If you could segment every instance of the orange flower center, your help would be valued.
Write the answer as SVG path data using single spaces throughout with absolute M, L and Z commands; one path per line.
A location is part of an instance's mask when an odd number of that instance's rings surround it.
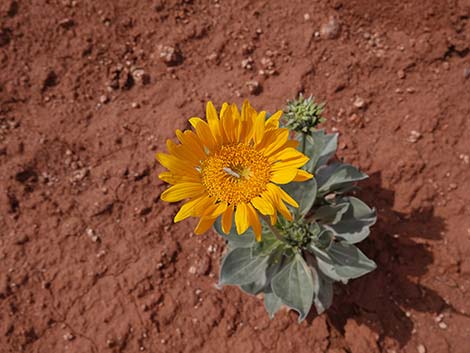
M 203 184 L 211 197 L 215 197 L 219 201 L 225 201 L 231 204 L 247 203 L 265 191 L 271 176 L 271 166 L 267 157 L 252 147 L 239 142 L 239 144 L 229 145 L 222 146 L 219 150 L 208 156 L 208 158 L 201 162 L 200 170 Z

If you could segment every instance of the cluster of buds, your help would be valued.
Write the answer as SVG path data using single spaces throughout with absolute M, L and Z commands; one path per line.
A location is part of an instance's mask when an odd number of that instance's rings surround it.
M 317 125 L 318 125 L 326 120 L 321 116 L 324 108 L 324 103 L 317 104 L 313 95 L 306 99 L 301 93 L 298 99 L 288 101 L 284 116 L 285 122 L 285 126 L 291 130 L 300 133 L 308 134 L 314 131 Z

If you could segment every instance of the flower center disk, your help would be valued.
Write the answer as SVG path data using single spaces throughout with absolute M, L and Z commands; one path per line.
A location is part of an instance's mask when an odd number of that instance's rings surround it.
M 268 160 L 263 154 L 252 147 L 242 143 L 231 145 L 224 145 L 218 150 L 201 163 L 201 172 L 202 182 L 210 196 L 215 198 L 219 201 L 225 201 L 231 204 L 248 203 L 252 199 L 260 195 L 266 188 L 271 176 L 271 165 Z

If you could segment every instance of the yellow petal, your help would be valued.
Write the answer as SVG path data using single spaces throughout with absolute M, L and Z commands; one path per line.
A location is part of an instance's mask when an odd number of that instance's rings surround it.
M 267 189 L 269 193 L 271 198 L 272 198 L 277 209 L 284 217 L 285 218 L 290 221 L 293 219 L 291 214 L 286 206 L 281 199 L 280 193 L 278 191 L 278 187 L 271 183 L 267 185 Z
M 235 220 L 237 231 L 238 234 L 242 234 L 246 231 L 249 226 L 248 220 L 248 216 L 247 205 L 244 203 L 240 203 L 236 206 L 235 215 Z
M 171 184 L 175 184 L 183 182 L 200 182 L 200 178 L 199 176 L 187 175 L 180 175 L 172 173 L 172 172 L 167 171 L 159 174 L 158 177 L 165 182 Z
M 223 143 L 223 141 L 221 133 L 221 128 L 218 117 L 217 112 L 212 102 L 210 101 L 209 101 L 206 106 L 206 116 L 209 127 L 212 133 L 216 140 L 219 144 Z
M 254 140 L 256 145 L 259 144 L 262 140 L 264 135 L 265 127 L 266 113 L 267 112 L 263 111 L 256 116 L 254 124 Z
M 297 170 L 297 174 L 293 181 L 297 182 L 301 182 L 309 180 L 313 178 L 313 175 L 308 172 L 304 170 Z
M 214 223 L 215 222 L 215 218 L 205 217 L 201 217 L 195 229 L 195 234 L 200 235 L 204 233 L 210 229 Z
M 275 170 L 272 171 L 272 175 L 271 176 L 270 181 L 275 183 L 278 184 L 286 184 L 290 182 L 296 177 L 297 173 L 297 169 L 289 168 L 284 168 L 286 169 Z
M 205 189 L 203 185 L 199 183 L 184 182 L 172 186 L 166 190 L 161 194 L 161 200 L 169 202 L 175 202 L 194 197 L 194 196 L 198 196 L 205 192 Z
M 300 207 L 299 206 L 299 204 L 288 194 L 281 188 L 275 185 L 274 186 L 277 190 L 278 194 L 279 193 L 282 200 L 285 201 L 292 206 L 296 208 Z
M 256 212 L 252 205 L 248 204 L 247 205 L 247 209 L 248 221 L 252 228 L 255 234 L 256 240 L 259 241 L 261 240 L 261 236 L 262 230 L 261 225 L 258 214 Z
M 299 151 L 291 147 L 287 148 L 284 147 L 279 151 L 271 155 L 269 158 L 270 161 L 280 161 L 293 159 L 304 158 L 308 158 L 303 154 Z
M 185 219 L 191 216 L 194 216 L 194 209 L 196 205 L 207 200 L 206 199 L 210 198 L 207 195 L 203 195 L 201 196 L 190 201 L 189 201 L 183 205 L 182 206 L 174 218 L 174 222 L 176 223 Z
M 207 123 L 201 119 L 199 118 L 191 118 L 194 122 L 197 136 L 199 137 L 201 141 L 209 150 L 213 150 L 217 147 L 217 143 Z
M 223 232 L 227 234 L 230 232 L 232 225 L 233 216 L 234 210 L 234 206 L 232 205 L 230 206 L 229 206 L 223 214 L 222 217 L 222 228 Z
M 266 196 L 261 195 L 263 196 L 252 198 L 251 203 L 261 214 L 266 215 L 271 215 L 276 212 L 271 202 L 266 197 Z
M 279 126 L 279 121 L 283 113 L 282 111 L 279 111 L 274 114 L 267 120 L 266 121 L 265 125 L 266 129 L 278 128 Z
M 207 208 L 202 215 L 204 217 L 209 217 L 216 218 L 223 213 L 224 213 L 227 208 L 227 202 L 219 202 L 221 203 L 214 204 L 210 207 Z

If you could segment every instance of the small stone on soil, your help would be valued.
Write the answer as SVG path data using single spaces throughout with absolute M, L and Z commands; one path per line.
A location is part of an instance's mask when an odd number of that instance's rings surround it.
M 248 58 L 241 61 L 241 67 L 247 70 L 251 70 L 253 67 L 254 62 L 252 58 L 250 57 L 248 57 Z
M 447 325 L 445 322 L 440 322 L 439 325 L 440 328 L 443 329 L 447 329 L 448 326 Z
M 417 347 L 417 349 L 418 353 L 426 353 L 426 349 L 424 345 L 423 344 L 419 344 Z
M 412 130 L 410 133 L 410 135 L 407 140 L 411 143 L 415 143 L 420 139 L 422 135 L 418 131 Z
M 335 39 L 339 37 L 340 31 L 340 25 L 338 20 L 334 17 L 330 17 L 328 21 L 321 26 L 320 30 L 320 34 L 322 38 L 327 39 Z
M 255 80 L 251 80 L 253 81 L 247 81 L 246 84 L 251 95 L 257 95 L 261 93 L 262 92 L 262 88 L 261 84 L 257 81 Z
M 465 68 L 464 71 L 464 77 L 465 79 L 469 79 L 470 77 L 470 68 Z
M 67 334 L 64 334 L 63 338 L 65 338 L 63 339 L 67 341 L 71 341 L 76 337 L 71 333 L 66 333 Z
M 397 73 L 397 74 L 399 78 L 400 79 L 404 79 L 406 76 L 406 74 L 404 70 L 399 70 Z
M 366 103 L 364 99 L 360 97 L 356 97 L 356 98 L 353 103 L 353 104 L 356 108 L 361 109 L 366 107 Z
M 162 62 L 163 62 L 168 66 L 174 66 L 180 64 L 182 61 L 182 55 L 180 51 L 176 48 L 171 46 L 164 46 L 160 45 L 159 48 L 159 56 Z
M 100 103 L 105 104 L 109 101 L 109 98 L 105 95 L 101 95 L 99 101 L 100 99 Z

